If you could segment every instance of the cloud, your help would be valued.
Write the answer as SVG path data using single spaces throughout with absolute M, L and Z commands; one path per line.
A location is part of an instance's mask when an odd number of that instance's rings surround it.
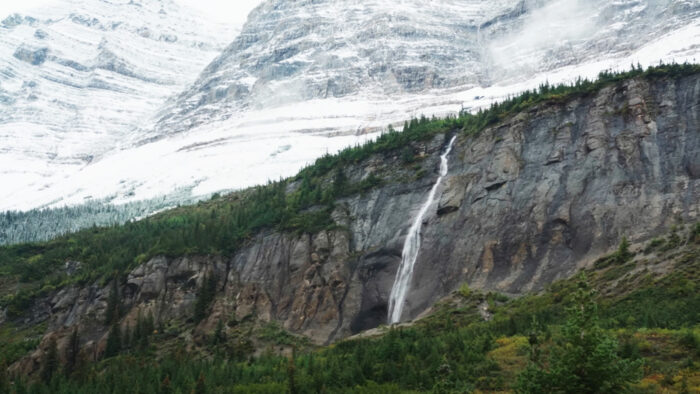
M 544 63 L 557 60 L 545 58 L 554 54 L 575 56 L 575 53 L 568 53 L 566 49 L 589 38 L 594 34 L 596 28 L 595 17 L 597 13 L 595 7 L 596 1 L 588 0 L 554 0 L 539 8 L 534 8 L 525 16 L 521 27 L 489 43 L 488 50 L 494 66 L 501 69 L 510 69 L 525 70 L 531 67 L 537 67 Z

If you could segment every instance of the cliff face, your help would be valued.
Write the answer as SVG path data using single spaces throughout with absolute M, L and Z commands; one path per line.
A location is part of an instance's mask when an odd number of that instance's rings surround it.
M 648 239 L 679 220 L 696 221 L 700 207 L 700 74 L 678 79 L 629 80 L 587 97 L 536 106 L 474 136 L 460 135 L 449 157 L 449 170 L 422 227 L 422 242 L 403 318 L 412 319 L 465 281 L 472 287 L 514 293 L 538 290 L 615 248 L 624 235 L 633 242 Z M 279 322 L 288 330 L 309 336 L 316 343 L 327 343 L 386 322 L 387 302 L 400 261 L 405 235 L 437 176 L 439 157 L 449 135 L 439 135 L 427 143 L 416 143 L 413 147 L 420 161 L 406 166 L 398 155 L 372 158 L 345 170 L 349 179 L 356 181 L 373 174 L 385 182 L 369 192 L 339 201 L 333 214 L 338 229 L 303 235 L 272 232 L 260 234 L 231 258 L 203 257 L 155 258 L 132 271 L 121 289 L 127 313 L 121 324 L 133 324 L 138 313 L 152 311 L 157 321 L 185 320 L 192 316 L 196 291 L 207 273 L 217 274 L 217 296 L 209 316 L 193 330 L 194 335 L 211 331 L 221 318 L 242 320 L 247 317 Z M 77 323 L 87 347 L 97 354 L 104 345 L 106 330 L 101 324 L 109 288 L 95 286 L 66 288 L 37 303 L 28 324 L 48 320 L 48 336 L 58 336 L 61 347 Z M 27 372 L 38 367 L 41 349 L 15 366 Z
M 539 289 L 556 279 L 568 275 L 600 255 L 616 247 L 623 235 L 634 241 L 646 239 L 678 220 L 697 220 L 700 203 L 700 154 L 698 150 L 700 135 L 700 78 L 695 76 L 677 81 L 651 84 L 641 80 L 632 80 L 613 88 L 605 89 L 593 97 L 571 101 L 564 104 L 539 106 L 475 137 L 460 137 L 451 154 L 449 171 L 438 204 L 423 226 L 423 246 L 419 255 L 404 318 L 415 317 L 439 298 L 466 281 L 470 286 L 515 293 Z M 353 318 L 353 329 L 367 328 L 384 322 L 386 302 L 399 262 L 405 233 L 429 186 L 418 182 L 406 188 L 386 188 L 348 202 L 354 251 L 360 253 L 359 272 L 363 287 L 360 313 Z M 436 168 L 436 148 L 428 168 Z

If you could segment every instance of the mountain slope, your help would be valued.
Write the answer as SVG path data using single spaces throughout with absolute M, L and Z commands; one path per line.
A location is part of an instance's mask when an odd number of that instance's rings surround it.
M 322 344 L 386 323 L 388 297 L 399 265 L 406 233 L 435 180 L 438 161 L 448 135 L 458 134 L 443 187 L 438 188 L 436 204 L 430 207 L 421 231 L 423 241 L 402 320 L 411 320 L 466 281 L 472 288 L 518 293 L 541 289 L 589 264 L 617 247 L 624 235 L 634 243 L 644 242 L 678 223 L 694 223 L 698 217 L 698 111 L 700 100 L 700 71 L 697 66 L 670 66 L 617 76 L 608 74 L 601 82 L 565 87 L 546 87 L 537 95 L 531 92 L 481 114 L 436 121 L 414 120 L 404 132 L 388 134 L 373 143 L 323 158 L 292 179 L 221 197 L 195 206 L 178 208 L 126 226 L 88 230 L 49 242 L 0 248 L 3 324 L 48 325 L 48 331 L 67 335 L 70 327 L 79 327 L 87 347 L 102 354 L 108 331 L 101 323 L 108 309 L 111 279 L 122 299 L 121 325 L 133 324 L 139 314 L 152 314 L 158 324 L 188 327 L 185 331 L 196 338 L 211 332 L 221 319 L 273 322 Z M 192 324 L 195 308 L 202 319 Z M 200 304 L 202 293 L 211 295 Z
M 55 187 L 109 151 L 127 144 L 136 128 L 142 126 L 169 97 L 193 81 L 201 70 L 233 36 L 233 29 L 214 24 L 169 0 L 155 1 L 110 1 L 67 0 L 55 6 L 36 11 L 32 16 L 12 15 L 0 23 L 0 166 L 0 178 L 5 186 L 0 193 L 0 209 L 23 207 L 33 208 L 59 202 L 71 192 L 53 194 L 48 200 L 34 201 L 35 193 Z M 118 184 L 117 176 L 105 172 L 99 175 Z M 89 191 L 80 196 L 79 203 L 91 198 Z M 128 194 L 129 183 L 123 183 L 120 187 Z
M 196 83 L 179 97 L 174 108 L 162 118 L 158 126 L 162 133 L 171 133 L 214 120 L 236 117 L 241 110 L 266 108 L 318 99 L 358 96 L 366 100 L 385 100 L 412 93 L 459 90 L 525 81 L 541 73 L 547 73 L 563 67 L 588 63 L 601 57 L 618 58 L 630 54 L 667 33 L 697 22 L 700 12 L 700 6 L 690 1 L 536 1 L 506 0 L 486 2 L 474 1 L 446 1 L 427 4 L 421 1 L 373 1 L 354 4 L 336 0 L 291 2 L 267 1 L 254 11 L 240 36 L 214 61 L 204 71 Z M 696 52 L 690 46 L 677 57 Z
M 573 81 L 579 76 L 594 78 L 600 70 L 629 68 L 630 63 L 657 64 L 659 60 L 684 62 L 697 56 L 700 27 L 696 2 L 682 0 L 593 2 L 575 0 L 474 2 L 465 0 L 447 2 L 375 1 L 358 4 L 327 0 L 292 2 L 267 1 L 252 13 L 241 34 L 203 70 L 198 79 L 153 113 L 155 125 L 146 121 L 125 144 L 124 149 L 112 151 L 68 178 L 55 177 L 50 185 L 20 189 L 3 199 L 4 208 L 26 209 L 47 204 L 80 204 L 87 197 L 119 203 L 159 197 L 176 189 L 191 190 L 191 195 L 202 196 L 222 190 L 237 189 L 292 175 L 315 158 L 370 139 L 389 124 L 399 125 L 410 116 L 455 114 L 462 109 L 474 110 L 545 82 Z

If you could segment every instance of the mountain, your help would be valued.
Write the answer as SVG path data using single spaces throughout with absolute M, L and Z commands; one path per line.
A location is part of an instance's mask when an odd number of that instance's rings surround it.
M 148 314 L 176 338 L 195 338 L 195 343 L 204 343 L 220 321 L 273 323 L 318 345 L 333 342 L 387 323 L 390 294 L 397 281 L 397 271 L 405 266 L 407 233 L 417 219 L 420 228 L 417 258 L 411 269 L 400 321 L 409 321 L 424 314 L 437 301 L 466 284 L 473 289 L 521 295 L 537 291 L 584 268 L 612 263 L 599 259 L 625 244 L 641 245 L 670 231 L 695 231 L 699 208 L 698 107 L 700 100 L 700 67 L 691 65 L 638 70 L 621 75 L 606 74 L 600 82 L 544 88 L 538 93 L 529 92 L 480 114 L 440 120 L 414 119 L 403 132 L 387 134 L 371 143 L 320 159 L 296 177 L 168 211 L 125 226 L 86 230 L 48 242 L 0 248 L 0 263 L 3 314 L 0 322 L 30 329 L 47 327 L 41 347 L 57 335 L 64 345 L 72 329 L 79 328 L 89 354 L 103 354 L 109 334 L 105 315 L 115 312 L 114 294 L 120 294 L 119 323 L 124 329 Z M 42 351 L 20 362 L 24 372 L 37 371 Z M 697 254 L 675 254 L 679 265 L 657 270 L 667 272 L 697 259 Z M 668 244 L 681 245 L 680 235 Z M 438 171 L 445 158 L 444 174 Z M 417 214 L 425 206 L 425 217 Z
M 64 206 L 61 199 L 76 191 L 63 189 L 57 191 L 61 182 L 69 181 L 84 168 L 99 160 L 104 154 L 128 143 L 136 129 L 149 120 L 166 99 L 194 81 L 199 73 L 236 34 L 234 28 L 215 24 L 170 0 L 140 1 L 65 0 L 57 5 L 37 10 L 30 16 L 13 15 L 0 22 L 0 177 L 4 186 L 0 192 L 0 209 L 40 207 L 54 203 Z M 118 184 L 123 180 L 120 175 L 105 172 L 90 180 L 93 185 L 102 178 Z M 72 203 L 81 203 L 91 199 L 89 190 Z M 43 199 L 37 197 L 49 192 L 50 196 Z M 129 187 L 126 179 L 121 188 Z
M 243 27 L 217 25 L 171 0 L 69 0 L 29 16 L 14 15 L 0 22 L 0 185 L 0 355 L 0 392 L 94 393 L 105 392 L 397 393 L 402 392 L 691 392 L 700 390 L 700 115 L 700 2 L 689 0 L 469 0 L 417 1 L 266 0 L 253 11 Z
M 21 175 L 6 177 L 17 185 L 4 195 L 0 209 L 28 209 L 41 206 L 76 205 L 92 199 L 116 204 L 154 198 L 184 189 L 187 198 L 246 187 L 291 175 L 321 155 L 372 139 L 390 123 L 398 127 L 410 116 L 455 114 L 461 110 L 475 110 L 544 82 L 574 81 L 578 76 L 593 78 L 603 69 L 628 69 L 630 64 L 692 61 L 697 55 L 700 32 L 698 3 L 690 0 L 638 1 L 584 1 L 580 0 L 512 1 L 372 1 L 355 4 L 335 0 L 291 2 L 268 0 L 254 10 L 238 36 L 180 90 L 169 91 L 169 99 L 148 108 L 149 121 L 132 121 L 139 127 L 118 133 L 120 145 L 70 173 L 53 166 L 45 170 L 42 183 Z M 212 42 L 221 42 L 224 38 L 216 34 Z
M 550 73 L 567 66 L 579 66 L 604 59 L 626 58 L 670 32 L 678 32 L 692 24 L 696 35 L 700 6 L 693 1 L 543 1 L 503 0 L 487 2 L 471 0 L 434 2 L 412 1 L 371 1 L 355 4 L 334 0 L 290 2 L 280 0 L 265 2 L 253 12 L 239 37 L 206 68 L 198 80 L 181 95 L 156 126 L 164 133 L 172 133 L 216 120 L 235 117 L 244 109 L 266 109 L 318 99 L 355 97 L 353 101 L 378 101 L 386 106 L 406 95 L 431 93 L 439 97 L 418 97 L 424 106 L 436 105 L 445 93 L 526 81 L 543 73 Z M 663 58 L 671 54 L 679 59 L 696 53 L 696 49 L 686 41 L 654 55 Z M 459 101 L 455 100 L 453 112 L 459 109 Z

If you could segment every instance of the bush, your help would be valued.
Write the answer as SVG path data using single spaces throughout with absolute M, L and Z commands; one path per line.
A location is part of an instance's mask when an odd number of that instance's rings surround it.
M 520 374 L 516 387 L 517 393 L 617 393 L 625 391 L 629 384 L 641 378 L 641 360 L 634 361 L 621 358 L 617 353 L 618 345 L 614 337 L 604 332 L 599 326 L 597 314 L 597 305 L 593 300 L 593 294 L 584 276 L 579 283 L 574 305 L 568 311 L 568 317 L 560 335 L 556 339 L 550 357 L 546 365 L 532 363 Z
M 468 285 L 469 284 L 465 283 L 461 285 L 458 291 L 461 296 L 468 299 L 471 294 L 471 290 Z

